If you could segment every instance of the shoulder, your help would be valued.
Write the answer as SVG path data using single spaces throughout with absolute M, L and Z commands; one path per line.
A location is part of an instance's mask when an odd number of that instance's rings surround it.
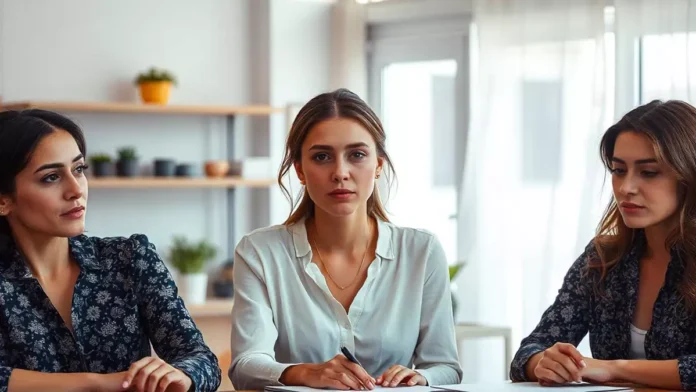
M 396 244 L 410 244 L 409 247 L 419 249 L 429 249 L 441 247 L 440 241 L 434 233 L 426 229 L 402 226 L 400 226 L 387 222 L 381 222 L 379 226 L 387 228 L 391 235 L 392 241 Z
M 438 237 L 431 231 L 419 228 L 401 226 L 386 222 L 380 222 L 380 228 L 384 233 L 380 232 L 380 236 L 378 244 L 378 252 L 382 252 L 383 256 L 391 256 L 400 260 L 400 263 L 412 263 L 416 265 L 425 265 L 426 269 L 437 268 L 449 265 L 444 250 Z M 389 245 L 384 237 L 382 236 L 388 236 L 389 240 Z
M 264 249 L 270 246 L 284 245 L 292 241 L 292 228 L 284 225 L 275 225 L 257 229 L 256 229 L 245 235 L 242 238 L 237 245 L 237 251 L 242 252 L 254 249 Z
M 143 234 L 133 234 L 128 237 L 123 236 L 107 237 L 97 237 L 82 235 L 71 238 L 70 241 L 73 252 L 84 258 L 87 263 L 97 263 L 101 266 L 114 267 L 133 264 L 135 262 L 142 261 L 146 262 L 157 257 L 156 248 L 149 240 L 147 236 Z

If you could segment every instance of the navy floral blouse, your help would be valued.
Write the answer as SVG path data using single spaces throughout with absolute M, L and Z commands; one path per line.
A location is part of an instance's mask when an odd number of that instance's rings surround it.
M 0 253 L 0 392 L 7 391 L 9 378 L 13 368 L 47 372 L 74 372 L 113 373 L 127 370 L 132 363 L 151 354 L 151 345 L 161 359 L 184 372 L 192 381 L 194 391 L 214 391 L 220 386 L 221 374 L 216 356 L 208 348 L 177 293 L 177 289 L 167 269 L 145 235 L 134 235 L 130 237 L 99 238 L 82 235 L 69 239 L 70 252 L 81 268 L 74 290 L 72 308 L 73 335 L 49 300 L 37 280 L 33 277 L 19 252 L 12 245 Z
M 630 326 L 636 304 L 639 279 L 639 261 L 645 246 L 645 239 L 641 230 L 636 236 L 630 251 L 606 276 L 603 293 L 595 294 L 594 286 L 600 276 L 597 270 L 587 271 L 588 262 L 599 263 L 599 257 L 592 242 L 587 246 L 585 251 L 570 268 L 554 303 L 546 310 L 534 331 L 524 339 L 511 365 L 510 377 L 514 381 L 526 381 L 525 366 L 531 356 L 550 347 L 557 342 L 570 343 L 577 346 L 589 331 L 592 357 L 606 360 L 629 359 L 630 341 Z M 658 360 L 677 359 L 682 388 L 686 390 L 696 390 L 696 317 L 688 312 L 678 291 L 678 286 L 685 267 L 677 252 L 673 251 L 664 282 L 654 305 L 652 324 L 645 338 L 645 351 L 647 360 Z

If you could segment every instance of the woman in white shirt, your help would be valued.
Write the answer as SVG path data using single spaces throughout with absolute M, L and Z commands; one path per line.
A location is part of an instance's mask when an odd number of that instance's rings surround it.
M 237 246 L 234 266 L 235 298 L 232 319 L 230 379 L 237 389 L 260 389 L 274 385 L 300 385 L 318 388 L 347 389 L 373 389 L 377 385 L 388 387 L 400 385 L 440 385 L 460 383 L 462 373 L 458 360 L 449 287 L 447 259 L 437 238 L 428 232 L 396 226 L 390 223 L 377 191 L 376 180 L 385 172 L 389 175 L 394 171 L 385 149 L 385 133 L 379 119 L 364 101 L 347 89 L 318 95 L 306 104 L 297 115 L 287 140 L 284 161 L 279 174 L 279 183 L 290 197 L 281 180 L 293 167 L 303 187 L 302 197 L 284 224 L 257 230 L 245 236 Z M 355 356 L 355 363 L 342 354 L 342 347 Z

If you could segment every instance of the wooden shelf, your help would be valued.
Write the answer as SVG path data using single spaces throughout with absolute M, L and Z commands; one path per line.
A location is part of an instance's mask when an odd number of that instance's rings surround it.
M 89 188 L 193 188 L 223 188 L 246 187 L 267 187 L 272 186 L 278 182 L 274 179 L 246 179 L 239 177 L 209 178 L 175 178 L 139 177 L 130 178 L 110 177 L 102 177 L 100 178 L 92 177 L 88 179 Z
M 283 113 L 286 109 L 261 105 L 239 106 L 207 106 L 185 105 L 162 105 L 131 103 L 109 102 L 60 102 L 38 101 L 22 101 L 18 102 L 8 102 L 1 105 L 0 110 L 20 110 L 36 108 L 60 112 L 90 112 L 113 113 L 141 113 L 164 114 L 199 115 L 216 115 L 220 116 L 239 115 L 253 115 L 258 116 L 269 115 L 277 113 Z
M 229 317 L 233 307 L 233 299 L 215 299 L 207 299 L 205 303 L 197 305 L 186 305 L 187 309 L 193 318 L 210 317 L 217 317 L 222 316 Z

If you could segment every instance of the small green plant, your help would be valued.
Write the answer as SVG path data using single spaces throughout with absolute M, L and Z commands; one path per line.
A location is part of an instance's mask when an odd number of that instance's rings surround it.
M 110 155 L 106 154 L 95 154 L 90 157 L 90 159 L 94 164 L 103 163 L 111 163 L 112 159 Z
M 455 264 L 449 266 L 449 278 L 450 282 L 452 282 L 464 266 L 466 264 L 462 262 Z
M 189 274 L 202 272 L 206 263 L 216 257 L 217 253 L 217 249 L 205 240 L 195 243 L 190 243 L 184 236 L 175 236 L 173 240 L 173 245 L 170 250 L 170 257 L 172 265 L 182 274 Z
M 139 73 L 135 79 L 134 82 L 135 85 L 139 85 L 146 82 L 164 82 L 162 81 L 170 82 L 176 86 L 177 84 L 177 79 L 171 72 L 167 70 L 154 67 L 150 67 L 147 71 Z
M 139 157 L 137 157 L 136 149 L 133 147 L 123 147 L 118 150 L 118 152 L 119 160 L 122 161 L 135 160 Z

